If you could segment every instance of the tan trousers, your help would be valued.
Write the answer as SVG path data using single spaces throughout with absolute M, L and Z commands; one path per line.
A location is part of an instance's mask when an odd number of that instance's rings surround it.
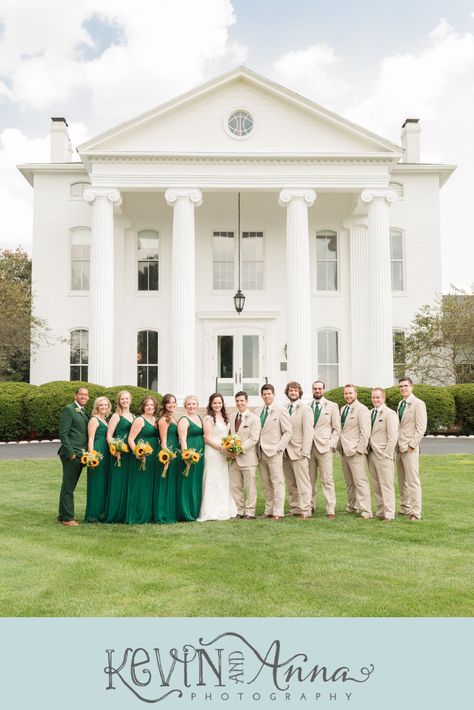
M 265 515 L 272 515 L 282 517 L 284 516 L 285 488 L 283 469 L 283 454 L 276 454 L 272 457 L 268 456 L 261 450 L 261 457 L 259 461 L 259 470 L 262 482 L 265 501 Z
M 369 452 L 368 457 L 368 464 L 371 475 L 376 503 L 377 508 L 376 517 L 393 520 L 395 516 L 394 468 L 393 460 L 391 459 L 377 457 L 374 452 Z
M 321 486 L 326 502 L 326 514 L 335 514 L 336 498 L 333 471 L 333 452 L 319 453 L 313 442 L 309 464 L 309 472 L 312 491 L 311 495 L 312 501 L 312 507 L 316 509 L 317 478 L 319 469 Z
M 256 479 L 256 466 L 243 468 L 240 468 L 235 461 L 231 461 L 229 468 L 229 475 L 230 491 L 237 507 L 237 513 L 240 515 L 248 515 L 255 516 L 255 511 L 257 499 Z
M 409 451 L 402 453 L 397 451 L 397 469 L 400 497 L 400 510 L 403 514 L 412 515 L 421 519 L 422 498 L 421 485 L 419 473 L 419 449 L 413 451 Z
M 347 489 L 347 512 L 359 512 L 365 516 L 372 517 L 370 492 L 370 488 L 365 469 L 366 455 L 357 453 L 349 457 L 342 455 L 342 467 Z
M 296 460 L 292 460 L 286 453 L 283 458 L 283 468 L 288 490 L 288 499 L 290 508 L 290 512 L 296 515 L 302 514 L 307 515 L 311 515 L 311 485 L 309 475 L 308 459 L 304 458 Z

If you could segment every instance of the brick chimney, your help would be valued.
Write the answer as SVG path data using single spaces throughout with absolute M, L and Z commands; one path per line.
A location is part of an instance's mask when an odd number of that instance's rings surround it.
M 420 120 L 417 118 L 407 118 L 402 126 L 401 140 L 404 151 L 402 162 L 407 163 L 420 163 Z
M 52 163 L 58 163 L 71 162 L 73 152 L 68 131 L 68 125 L 65 118 L 61 117 L 51 117 L 50 142 L 50 158 Z

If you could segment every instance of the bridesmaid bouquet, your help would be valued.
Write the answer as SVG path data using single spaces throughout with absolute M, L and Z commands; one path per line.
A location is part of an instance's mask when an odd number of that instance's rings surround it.
M 243 449 L 241 439 L 236 435 L 230 434 L 222 438 L 221 443 L 226 452 L 237 455 L 243 452 Z
M 100 462 L 103 458 L 103 455 L 99 452 L 95 450 L 91 450 L 90 452 L 83 450 L 83 452 L 80 460 L 81 464 L 85 465 L 89 468 L 93 469 L 98 467 Z
M 139 471 L 146 471 L 146 458 L 153 453 L 153 449 L 151 445 L 143 440 L 139 440 L 136 444 L 133 452 L 136 457 L 140 462 Z
M 171 460 L 176 459 L 176 453 L 170 449 L 165 447 L 160 450 L 158 455 L 158 459 L 161 464 L 163 464 L 162 478 L 166 478 L 167 471 Z
M 187 477 L 189 474 L 191 466 L 194 465 L 200 461 L 202 452 L 198 452 L 193 448 L 186 448 L 181 453 L 181 457 L 185 464 L 185 468 L 182 474 Z
M 109 447 L 110 455 L 116 459 L 114 466 L 121 467 L 121 455 L 129 451 L 128 445 L 124 441 L 123 439 L 117 438 L 112 438 Z

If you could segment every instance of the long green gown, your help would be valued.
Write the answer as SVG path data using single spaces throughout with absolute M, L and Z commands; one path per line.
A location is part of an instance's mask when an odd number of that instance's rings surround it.
M 109 457 L 109 479 L 105 517 L 105 522 L 110 523 L 125 523 L 127 497 L 130 459 L 131 453 L 121 453 L 120 467 L 117 463 L 117 459 L 112 456 Z M 112 438 L 121 439 L 128 445 L 128 438 L 132 422 L 121 415 Z
M 176 523 L 177 519 L 177 485 L 179 466 L 179 452 L 177 457 L 170 461 L 165 478 L 162 477 L 164 466 L 157 459 L 153 500 L 153 521 L 157 523 Z M 174 422 L 170 422 L 167 432 L 167 447 L 176 453 L 179 447 L 177 426 Z
M 97 468 L 87 468 L 87 493 L 86 500 L 85 521 L 90 523 L 103 522 L 105 517 L 106 497 L 108 485 L 109 453 L 108 445 L 106 440 L 107 426 L 97 417 L 98 425 L 94 438 L 94 449 L 102 454 L 103 456 Z
M 197 425 L 187 417 L 189 424 L 186 441 L 188 448 L 192 448 L 201 453 L 201 458 L 199 462 L 191 466 L 189 474 L 187 477 L 183 475 L 185 468 L 184 462 L 180 459 L 177 487 L 177 519 L 180 521 L 193 521 L 197 519 L 200 510 L 202 495 L 202 486 L 204 466 L 204 450 L 203 427 Z
M 152 454 L 146 458 L 146 467 L 144 471 L 140 471 L 140 463 L 131 452 L 130 458 L 128 487 L 125 522 L 128 524 L 135 524 L 148 523 L 152 522 L 154 476 L 157 459 L 156 459 L 159 448 L 158 432 L 156 428 L 145 419 L 141 417 L 144 423 L 143 427 L 136 437 L 135 442 L 142 440 L 148 443 L 152 446 L 153 450 Z

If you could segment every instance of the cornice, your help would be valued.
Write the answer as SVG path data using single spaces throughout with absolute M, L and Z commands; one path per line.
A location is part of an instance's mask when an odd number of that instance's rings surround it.
M 106 163 L 131 163 L 184 164 L 315 164 L 349 164 L 392 165 L 396 159 L 393 154 L 326 154 L 322 153 L 310 154 L 292 154 L 284 155 L 280 153 L 250 154 L 211 154 L 207 153 L 197 154 L 166 153 L 142 153 L 91 153 L 83 154 L 83 159 L 97 164 Z
M 17 168 L 31 185 L 33 185 L 34 175 L 37 174 L 82 174 L 85 176 L 89 176 L 86 169 L 82 162 L 71 162 L 69 163 L 30 163 L 17 165 Z
M 413 174 L 437 174 L 439 177 L 440 187 L 442 187 L 456 169 L 457 165 L 447 164 L 408 163 L 397 163 L 393 168 L 392 175 Z

